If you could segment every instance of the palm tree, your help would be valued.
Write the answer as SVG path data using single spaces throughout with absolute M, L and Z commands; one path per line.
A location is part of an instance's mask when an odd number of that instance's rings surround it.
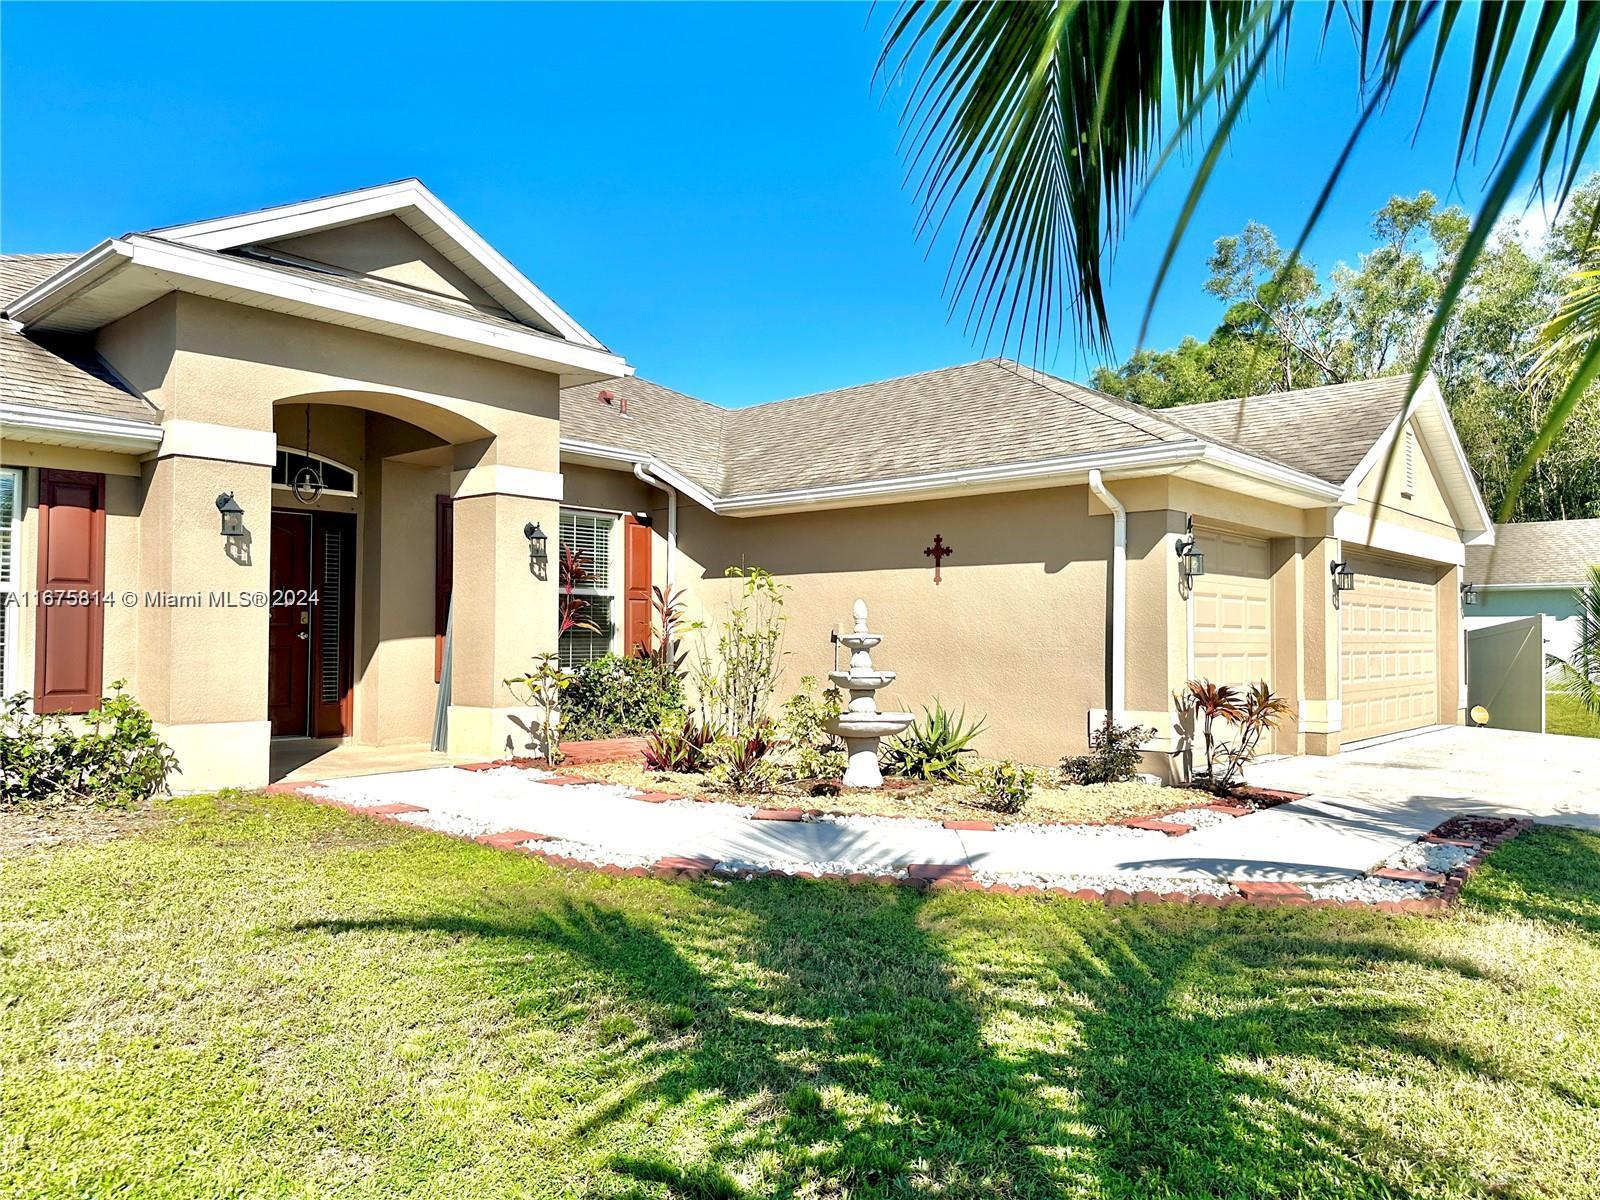
M 1140 330 L 1140 342 L 1174 255 L 1244 107 L 1274 55 L 1288 65 L 1301 51 L 1288 37 L 1293 13 L 1320 11 L 1323 37 L 1339 17 L 1356 40 L 1363 104 L 1278 278 L 1292 274 L 1363 131 L 1405 78 L 1426 80 L 1422 121 L 1439 116 L 1433 93 L 1446 52 L 1464 39 L 1472 45 L 1471 63 L 1460 101 L 1457 165 L 1480 151 L 1495 98 L 1509 98 L 1509 117 L 1478 212 L 1421 346 L 1410 389 L 1419 387 L 1458 298 L 1493 229 L 1526 177 L 1564 204 L 1600 123 L 1600 82 L 1585 87 L 1600 41 L 1600 5 L 1577 0 L 1471 5 L 1455 0 L 1394 0 L 1390 4 L 1295 5 L 1283 0 L 950 3 L 946 0 L 905 0 L 886 29 L 879 77 L 910 80 L 901 144 L 920 197 L 920 231 L 929 238 L 959 220 L 957 243 L 946 284 L 954 315 L 964 308 L 968 330 L 1041 353 L 1069 319 L 1092 349 L 1110 346 L 1104 268 L 1144 190 L 1185 144 L 1200 137 L 1205 113 L 1217 115 L 1161 259 Z M 1549 445 L 1600 366 L 1600 338 L 1583 346 L 1525 466 Z
M 1586 585 L 1575 593 L 1579 605 L 1577 642 L 1568 660 L 1553 659 L 1563 687 L 1589 712 L 1600 715 L 1600 565 L 1590 565 Z

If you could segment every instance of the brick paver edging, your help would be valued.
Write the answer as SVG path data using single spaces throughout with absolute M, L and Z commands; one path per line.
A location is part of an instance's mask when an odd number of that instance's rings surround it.
M 709 874 L 724 878 L 747 879 L 757 875 L 816 880 L 831 879 L 851 884 L 872 883 L 901 885 L 930 890 L 980 891 L 1003 895 L 1063 897 L 1109 904 L 1187 904 L 1198 907 L 1300 907 L 1359 909 L 1416 915 L 1437 915 L 1453 905 L 1470 877 L 1493 850 L 1532 828 L 1532 819 L 1507 819 L 1504 828 L 1479 840 L 1446 839 L 1431 831 L 1418 840 L 1475 848 L 1473 856 L 1444 876 L 1382 868 L 1371 872 L 1373 877 L 1407 879 L 1422 876 L 1421 883 L 1441 879 L 1438 894 L 1401 901 L 1313 899 L 1302 885 L 1275 881 L 1232 879 L 1233 894 L 1167 892 L 1005 884 L 977 879 L 968 866 L 952 864 L 910 864 L 903 874 L 789 872 L 775 869 L 758 872 L 729 868 L 709 857 L 666 856 L 647 867 L 597 863 L 586 859 L 557 855 L 540 848 L 552 836 L 529 830 L 514 830 L 474 837 L 446 833 L 452 837 L 543 859 L 549 864 L 618 876 L 698 879 Z M 398 819 L 401 814 L 428 810 L 409 804 L 360 806 L 312 793 L 313 782 L 269 785 L 266 793 L 296 795 L 313 802 L 411 828 L 424 828 Z M 761 819 L 793 820 L 789 810 L 768 810 L 772 815 Z

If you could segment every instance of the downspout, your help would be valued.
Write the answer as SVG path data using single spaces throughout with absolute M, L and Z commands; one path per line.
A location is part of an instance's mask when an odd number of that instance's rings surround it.
M 1109 708 L 1113 719 L 1121 724 L 1125 707 L 1127 513 L 1125 507 L 1106 487 L 1100 469 L 1090 469 L 1087 484 L 1094 494 L 1113 514 L 1113 549 L 1111 565 L 1111 596 L 1108 617 L 1108 637 L 1110 648 L 1110 687 Z
M 668 592 L 673 587 L 675 576 L 675 563 L 677 544 L 677 506 L 678 496 L 676 490 L 650 473 L 643 462 L 635 462 L 634 467 L 634 475 L 643 483 L 660 489 L 666 492 L 668 501 L 665 578 Z

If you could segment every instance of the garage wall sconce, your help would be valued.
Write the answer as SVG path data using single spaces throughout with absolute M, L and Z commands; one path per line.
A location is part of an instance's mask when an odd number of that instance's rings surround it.
M 215 502 L 221 518 L 221 533 L 224 538 L 232 540 L 242 538 L 246 535 L 243 521 L 244 511 L 237 502 L 232 492 L 224 492 L 217 497 Z
M 1478 602 L 1479 594 L 1475 585 L 1471 581 L 1460 584 L 1460 595 L 1463 606 L 1475 606 Z
M 1355 587 L 1355 576 L 1352 566 L 1346 561 L 1335 561 L 1330 564 L 1330 572 L 1336 592 L 1346 592 L 1353 591 Z
M 1205 575 L 1204 554 L 1198 547 L 1191 520 L 1186 533 L 1177 539 L 1175 545 L 1181 579 L 1187 586 L 1197 577 Z

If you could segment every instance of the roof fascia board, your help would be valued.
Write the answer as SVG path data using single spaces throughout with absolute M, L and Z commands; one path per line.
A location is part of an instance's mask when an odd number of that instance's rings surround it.
M 647 470 L 712 513 L 722 512 L 724 502 L 652 455 L 572 438 L 561 437 L 559 444 L 562 453 L 570 456 L 585 458 L 630 469 L 637 464 L 645 466 Z
M 529 331 L 525 332 L 454 314 L 354 291 L 337 283 L 287 277 L 261 264 L 137 235 L 105 243 L 83 258 L 120 256 L 123 261 L 172 277 L 203 282 L 383 324 L 391 335 L 405 338 L 408 331 L 418 331 L 451 341 L 469 354 L 490 348 L 546 370 L 568 369 L 609 379 L 633 374 L 631 366 L 614 354 Z M 27 291 L 13 303 L 13 316 L 26 327 L 102 278 L 106 270 L 79 269 L 82 259 Z
M 163 239 L 221 252 L 248 244 L 280 240 L 412 210 L 419 211 L 471 256 L 481 269 L 568 340 L 601 351 L 605 347 L 429 191 L 419 180 L 406 181 L 239 215 L 156 230 Z
M 126 264 L 128 257 L 125 243 L 117 239 L 106 239 L 58 271 L 46 277 L 11 300 L 6 310 L 10 318 L 23 328 L 41 319 L 85 289 Z
M 16 440 L 46 444 L 62 444 L 133 453 L 145 453 L 159 446 L 164 436 L 160 425 L 122 418 L 0 402 L 0 424 L 4 425 L 8 436 Z
M 1581 590 L 1587 585 L 1579 581 L 1564 582 L 1560 581 L 1521 583 L 1488 583 L 1473 581 L 1473 586 L 1479 591 L 1536 591 L 1559 590 Z
M 1308 497 L 1331 505 L 1343 500 L 1343 488 L 1302 472 L 1221 444 L 1206 443 L 1205 457 L 1238 472 L 1274 485 L 1287 488 Z

